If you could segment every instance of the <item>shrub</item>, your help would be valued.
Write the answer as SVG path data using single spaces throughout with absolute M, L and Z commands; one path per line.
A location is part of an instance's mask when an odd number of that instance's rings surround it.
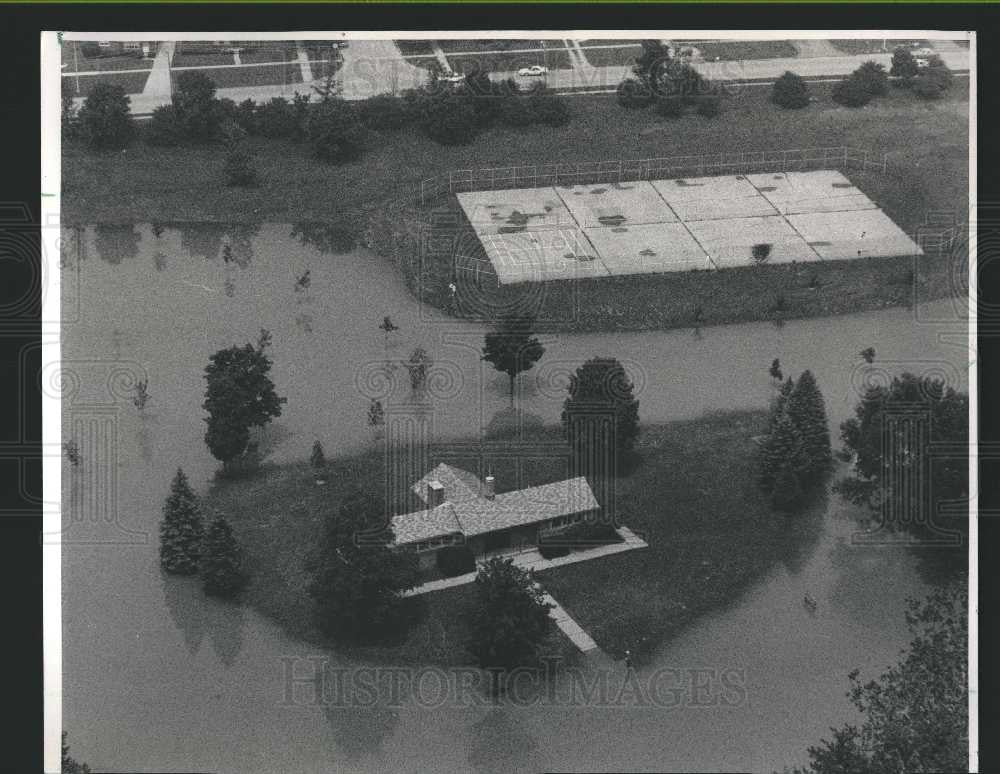
M 721 102 L 718 96 L 711 95 L 698 97 L 696 110 L 699 115 L 706 118 L 713 118 L 719 115 L 721 111 Z
M 208 76 L 198 71 L 185 71 L 177 78 L 177 85 L 172 98 L 172 104 L 182 125 L 185 139 L 195 142 L 207 142 L 216 138 L 223 116 L 215 96 L 216 87 Z
M 684 113 L 684 106 L 682 100 L 678 97 L 673 96 L 671 97 L 663 97 L 657 100 L 656 111 L 660 116 L 667 118 L 674 118 L 681 117 Z
M 553 543 L 546 540 L 539 541 L 538 550 L 542 557 L 546 559 L 550 559 L 568 555 L 570 551 L 570 547 L 562 542 Z
M 939 99 L 942 95 L 942 88 L 930 78 L 925 75 L 920 75 L 912 78 L 910 85 L 915 95 L 923 99 L 928 100 Z
M 460 145 L 467 144 L 473 140 L 478 132 L 479 122 L 471 100 L 467 95 L 454 93 L 440 95 L 428 99 L 424 107 L 422 126 L 424 133 L 433 140 L 443 145 Z
M 641 109 L 649 106 L 653 100 L 653 94 L 647 84 L 634 78 L 627 78 L 620 82 L 617 88 L 617 96 L 619 104 L 626 109 Z
M 437 567 L 441 573 L 447 577 L 451 577 L 476 572 L 476 563 L 472 551 L 465 545 L 444 546 L 438 550 L 436 556 Z
M 787 71 L 774 83 L 772 88 L 771 101 L 781 107 L 789 109 L 798 109 L 808 106 L 810 99 L 809 89 L 803 78 L 793 72 Z
M 173 105 L 162 105 L 154 110 L 150 121 L 146 126 L 144 132 L 146 141 L 153 145 L 164 146 L 174 146 L 182 143 L 185 139 L 184 128 L 176 109 Z
M 83 140 L 93 148 L 102 150 L 123 148 L 131 142 L 135 133 L 135 124 L 130 112 L 130 100 L 121 86 L 99 83 L 85 100 L 76 117 L 76 123 Z
M 226 185 L 230 187 L 254 187 L 258 185 L 259 181 L 252 154 L 248 147 L 243 143 L 234 143 L 227 148 L 224 169 Z
M 937 85 L 942 92 L 950 88 L 953 80 L 953 75 L 951 71 L 940 58 L 935 56 L 931 58 L 930 62 L 926 68 L 922 71 L 921 76 L 928 78 L 933 83 Z
M 752 246 L 752 258 L 755 263 L 761 264 L 765 262 L 770 255 L 773 246 L 769 243 L 759 243 Z
M 832 98 L 839 104 L 849 107 L 860 107 L 866 105 L 871 99 L 871 94 L 865 86 L 865 85 L 852 75 L 844 78 L 836 84 L 832 92 Z
M 657 96 L 666 97 L 673 96 L 678 97 L 686 104 L 692 104 L 699 98 L 713 93 L 714 87 L 712 83 L 704 78 L 695 68 L 686 63 L 672 61 L 668 66 L 665 74 L 660 83 L 660 92 Z
M 866 61 L 855 70 L 852 75 L 872 97 L 879 96 L 884 96 L 888 91 L 888 75 L 885 70 L 884 66 L 874 61 Z
M 917 75 L 919 69 L 913 56 L 910 50 L 902 47 L 897 47 L 893 54 L 890 71 L 890 75 L 899 77 L 904 79 L 904 82 Z
M 257 112 L 257 123 L 259 133 L 265 137 L 275 139 L 289 137 L 296 133 L 298 122 L 294 108 L 288 101 L 281 97 L 274 97 L 259 108 Z
M 346 102 L 335 99 L 316 105 L 310 115 L 307 127 L 308 137 L 317 158 L 332 163 L 342 163 L 358 158 L 363 150 L 363 129 L 358 119 L 356 110 Z
M 361 102 L 360 111 L 360 119 L 364 125 L 370 129 L 379 130 L 396 130 L 406 125 L 410 119 L 410 112 L 403 99 L 389 95 L 376 95 Z
M 261 133 L 259 114 L 258 108 L 256 104 L 253 100 L 248 98 L 237 105 L 232 119 L 245 130 L 249 134 L 256 135 Z

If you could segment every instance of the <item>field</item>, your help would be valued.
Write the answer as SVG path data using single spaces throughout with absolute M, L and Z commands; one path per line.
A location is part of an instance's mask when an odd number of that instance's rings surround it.
M 124 71 L 109 75 L 82 76 L 78 78 L 73 76 L 63 79 L 69 82 L 73 96 L 86 97 L 99 83 L 105 83 L 122 87 L 126 94 L 142 93 L 148 79 L 150 70 L 140 71 Z
M 620 66 L 625 66 L 633 64 L 635 59 L 641 54 L 641 46 L 632 44 L 609 47 L 614 41 L 595 41 L 588 40 L 580 43 L 585 57 L 589 64 L 595 67 Z
M 899 46 L 916 48 L 928 46 L 929 42 L 925 40 L 913 41 L 909 40 L 875 39 L 835 39 L 829 41 L 833 46 L 843 53 L 857 55 L 892 52 Z
M 621 521 L 646 538 L 650 548 L 548 571 L 539 578 L 608 652 L 620 653 L 625 642 L 636 651 L 650 649 L 702 610 L 729 599 L 801 542 L 802 529 L 788 530 L 785 518 L 773 516 L 756 487 L 756 447 L 750 437 L 760 432 L 764 418 L 761 413 L 733 413 L 643 429 L 633 470 L 615 481 Z M 341 481 L 354 480 L 375 490 L 381 488 L 383 452 L 379 449 L 363 455 L 329 461 L 328 487 L 316 487 L 309 465 L 269 466 L 248 478 L 218 480 L 206 497 L 205 506 L 228 515 L 246 554 L 252 578 L 245 600 L 298 637 L 323 642 L 312 622 L 304 562 L 315 550 L 323 517 L 335 511 Z M 468 637 L 467 618 L 476 596 L 471 586 L 414 598 L 409 612 L 410 628 L 395 642 L 359 647 L 359 656 L 403 662 L 468 663 L 463 644 Z M 565 457 L 536 458 L 526 467 L 494 440 L 486 453 L 497 478 L 497 492 L 550 481 L 565 476 Z M 547 427 L 527 441 L 560 442 L 561 429 Z M 448 445 L 430 449 L 430 466 L 443 457 L 458 465 Z M 573 647 L 555 631 L 548 648 L 555 654 Z M 478 469 L 468 444 L 460 445 L 471 467 Z M 727 470 L 724 486 L 718 477 L 718 470 Z
M 798 52 L 794 45 L 787 41 L 781 40 L 751 41 L 740 40 L 708 41 L 677 41 L 677 45 L 682 47 L 690 45 L 699 49 L 704 60 L 708 61 L 723 60 L 765 59 L 793 57 L 797 56 Z

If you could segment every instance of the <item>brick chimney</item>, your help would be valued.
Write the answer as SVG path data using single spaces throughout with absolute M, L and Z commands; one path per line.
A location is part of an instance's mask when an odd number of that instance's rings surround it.
M 493 475 L 486 475 L 485 480 L 484 495 L 486 499 L 494 500 L 495 494 L 495 479 Z
M 427 505 L 429 509 L 434 508 L 443 504 L 445 500 L 445 491 L 443 485 L 437 480 L 428 481 L 427 496 Z

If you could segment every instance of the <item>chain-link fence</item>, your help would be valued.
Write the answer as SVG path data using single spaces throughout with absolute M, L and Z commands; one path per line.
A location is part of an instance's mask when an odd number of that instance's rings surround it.
M 609 184 L 633 181 L 762 172 L 800 171 L 830 169 L 886 172 L 888 159 L 885 154 L 839 146 L 839 147 L 706 154 L 601 162 L 562 163 L 454 170 L 421 181 L 419 197 L 420 204 L 426 204 L 443 195 L 458 192 L 588 184 Z

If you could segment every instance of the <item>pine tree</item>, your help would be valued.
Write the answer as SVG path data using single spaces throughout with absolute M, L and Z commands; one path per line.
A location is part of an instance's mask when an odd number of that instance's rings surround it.
M 763 447 L 761 455 L 761 469 L 759 482 L 766 491 L 772 491 L 780 474 L 787 470 L 793 472 L 797 475 L 805 468 L 806 462 L 801 434 L 786 412 L 782 412 L 776 421 L 774 428 Z
M 242 569 L 242 560 L 241 553 L 230 526 L 224 518 L 218 516 L 210 525 L 204 542 L 204 556 L 201 569 L 204 590 L 207 595 L 229 598 L 236 596 L 245 584 L 245 576 Z
M 781 416 L 783 415 L 788 398 L 794 388 L 794 380 L 789 376 L 782 384 L 776 397 L 772 403 L 769 418 L 768 434 L 773 433 L 776 425 Z
M 807 370 L 800 376 L 786 402 L 785 409 L 801 435 L 806 464 L 802 472 L 806 481 L 816 481 L 828 471 L 832 459 L 830 434 L 824 401 L 812 373 Z
M 204 530 L 201 512 L 197 497 L 191 488 L 183 471 L 179 468 L 171 485 L 171 492 L 166 501 L 163 511 L 164 516 L 160 524 L 160 559 L 163 569 L 170 573 L 188 575 L 197 573 Z

